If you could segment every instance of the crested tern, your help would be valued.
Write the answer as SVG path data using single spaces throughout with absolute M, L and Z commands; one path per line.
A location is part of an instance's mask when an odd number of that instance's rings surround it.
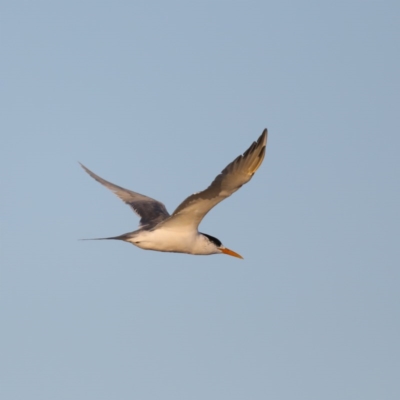
M 227 248 L 215 237 L 198 231 L 198 226 L 207 213 L 216 205 L 231 195 L 251 179 L 260 166 L 265 156 L 268 129 L 265 129 L 257 140 L 241 155 L 232 162 L 218 175 L 207 189 L 189 196 L 181 203 L 170 216 L 163 203 L 141 194 L 126 189 L 106 181 L 81 164 L 82 168 L 94 179 L 115 193 L 118 197 L 132 208 L 140 218 L 139 229 L 119 236 L 87 240 L 120 240 L 128 242 L 142 249 L 166 252 L 173 252 L 197 255 L 225 254 L 240 258 L 244 258 L 237 253 Z

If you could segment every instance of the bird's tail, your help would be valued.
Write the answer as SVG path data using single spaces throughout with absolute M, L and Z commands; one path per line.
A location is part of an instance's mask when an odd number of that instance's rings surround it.
M 128 234 L 124 234 L 117 236 L 113 237 L 97 238 L 88 238 L 80 239 L 78 240 L 84 241 L 101 240 L 118 240 L 127 241 L 127 240 L 130 236 L 129 232 Z

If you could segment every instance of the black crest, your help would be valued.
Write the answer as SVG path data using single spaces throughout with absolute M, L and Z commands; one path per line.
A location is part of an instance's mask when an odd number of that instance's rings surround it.
M 217 246 L 218 247 L 220 247 L 222 244 L 220 240 L 212 236 L 207 234 L 201 233 L 203 235 L 207 237 L 210 241 L 211 242 Z

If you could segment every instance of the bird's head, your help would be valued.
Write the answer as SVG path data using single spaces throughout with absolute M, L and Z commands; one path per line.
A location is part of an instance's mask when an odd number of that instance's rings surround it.
M 220 240 L 212 236 L 207 234 L 201 233 L 201 235 L 203 235 L 207 241 L 210 247 L 212 247 L 214 251 L 213 250 L 214 255 L 216 252 L 217 254 L 221 253 L 236 257 L 242 259 L 243 259 L 243 257 L 237 253 L 223 246 Z

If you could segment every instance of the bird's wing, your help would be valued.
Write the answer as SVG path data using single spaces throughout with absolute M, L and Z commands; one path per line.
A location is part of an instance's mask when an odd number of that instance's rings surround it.
M 103 179 L 95 174 L 82 164 L 80 163 L 83 169 L 94 179 L 112 191 L 122 200 L 132 208 L 141 218 L 140 223 L 140 227 L 144 227 L 146 226 L 150 228 L 156 225 L 170 216 L 163 203 L 138 193 L 126 189 L 111 183 Z
M 243 185 L 249 181 L 260 166 L 265 156 L 267 137 L 267 129 L 265 129 L 257 141 L 250 146 L 243 155 L 239 156 L 224 169 L 214 180 L 208 188 L 201 192 L 193 194 L 184 200 L 177 208 L 170 217 L 162 223 L 163 226 L 168 227 L 191 229 L 196 229 L 206 214 L 215 206 L 220 202 L 231 195 Z

